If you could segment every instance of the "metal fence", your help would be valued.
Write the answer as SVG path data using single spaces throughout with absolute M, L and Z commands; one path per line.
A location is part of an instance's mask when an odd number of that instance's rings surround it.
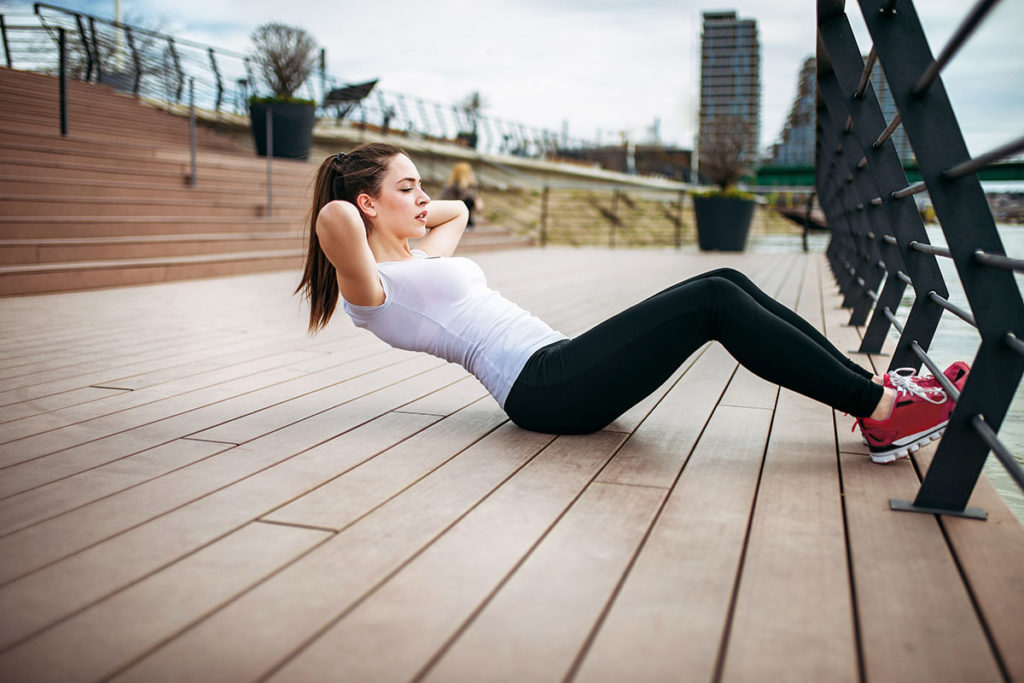
M 957 405 L 914 502 L 891 500 L 892 508 L 984 518 L 985 512 L 967 505 L 988 454 L 994 453 L 1020 487 L 1024 488 L 1024 470 L 996 436 L 1024 373 L 1024 303 L 1012 272 L 1024 272 L 1024 260 L 1007 258 L 978 177 L 978 169 L 1024 150 L 1024 137 L 971 160 L 939 74 L 998 0 L 979 0 L 936 59 L 932 55 L 912 0 L 858 0 L 873 45 L 865 60 L 852 32 L 843 0 L 818 0 L 817 82 L 819 91 L 816 159 L 818 196 L 833 232 L 827 255 L 844 296 L 844 305 L 853 309 L 850 324 L 867 325 L 860 352 L 879 353 L 891 326 L 900 334 L 889 368 L 927 366 Z M 977 329 L 982 340 L 963 391 L 958 393 L 927 353 L 940 318 L 946 311 Z M 912 195 L 928 191 L 948 247 L 931 246 Z M 899 113 L 887 122 L 868 79 L 875 61 L 881 62 Z M 902 125 L 916 156 L 922 180 L 910 184 L 889 136 Z M 952 259 L 971 310 L 952 304 L 936 258 Z M 894 314 L 909 285 L 915 297 L 906 320 L 900 322 Z
M 248 96 L 257 93 L 257 79 L 247 55 L 43 3 L 35 3 L 32 16 L 0 15 L 0 37 L 7 67 L 51 73 L 57 73 L 59 29 L 65 29 L 68 72 L 70 78 L 103 83 L 162 104 L 186 105 L 190 83 L 194 83 L 195 106 L 212 112 L 247 115 Z M 374 87 L 365 96 L 344 106 L 323 103 L 330 92 L 350 85 L 326 73 L 322 54 L 319 69 L 295 95 L 318 102 L 318 117 L 350 125 L 469 145 L 482 152 L 537 157 L 568 150 L 595 146 L 594 142 L 487 115 L 472 107 L 436 102 Z

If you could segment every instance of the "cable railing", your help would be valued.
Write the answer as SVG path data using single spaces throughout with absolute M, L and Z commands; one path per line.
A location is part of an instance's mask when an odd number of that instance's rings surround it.
M 247 116 L 249 96 L 256 93 L 254 68 L 245 54 L 82 13 L 45 3 L 34 4 L 34 26 L 27 26 L 23 17 L 0 16 L 0 38 L 7 67 L 56 74 L 58 68 L 57 49 L 61 28 L 66 36 L 68 77 L 106 84 L 167 107 L 188 106 L 190 87 L 196 108 L 212 112 L 215 117 L 225 114 Z M 372 81 L 364 96 L 342 107 L 327 98 L 336 89 L 354 86 L 324 72 L 322 58 L 320 68 L 295 95 L 318 102 L 317 117 L 341 125 L 461 144 L 485 153 L 537 157 L 556 155 L 558 151 L 596 146 L 594 142 L 493 116 L 465 106 L 442 103 L 375 87 Z
M 990 451 L 1024 489 L 1024 469 L 997 437 L 1024 370 L 1024 304 L 1013 272 L 1024 272 L 1024 260 L 1007 257 L 977 174 L 980 169 L 1024 151 L 1024 137 L 971 159 L 941 79 L 941 72 L 999 0 L 981 0 L 974 5 L 937 58 L 933 58 L 912 0 L 858 0 L 873 45 L 865 63 L 846 16 L 844 0 L 818 0 L 817 191 L 833 234 L 827 253 L 854 325 L 867 325 L 859 352 L 879 354 L 891 327 L 900 334 L 888 368 L 927 366 L 956 405 L 944 435 L 914 501 L 890 500 L 894 509 L 985 518 L 985 511 L 967 505 Z M 978 330 L 981 342 L 962 392 L 957 390 L 927 353 L 943 312 Z M 922 181 L 909 182 L 889 136 L 902 124 L 915 154 Z M 898 112 L 887 122 L 868 78 L 876 59 L 883 66 Z M 947 247 L 931 245 L 913 196 L 928 191 Z M 939 257 L 953 262 L 970 310 L 953 303 L 938 263 Z M 905 321 L 895 316 L 908 286 L 915 295 Z

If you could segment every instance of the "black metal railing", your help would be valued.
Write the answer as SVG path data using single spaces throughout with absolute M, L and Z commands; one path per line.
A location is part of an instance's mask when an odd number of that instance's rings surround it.
M 247 115 L 248 96 L 256 93 L 254 68 L 245 54 L 82 13 L 45 3 L 34 4 L 36 26 L 16 26 L 0 14 L 0 34 L 7 67 L 56 73 L 58 36 L 62 28 L 67 38 L 67 68 L 69 78 L 110 84 L 119 89 L 170 107 L 186 105 L 191 82 L 195 107 L 219 114 Z M 534 157 L 557 155 L 559 150 L 570 150 L 596 146 L 591 141 L 489 115 L 469 107 L 438 102 L 373 87 L 363 96 L 343 108 L 329 102 L 328 94 L 349 84 L 324 72 L 322 57 L 320 70 L 295 94 L 318 102 L 318 117 L 361 128 L 466 144 L 482 152 Z
M 1024 373 L 1024 305 L 1013 272 L 1024 272 L 1024 261 L 1007 257 L 978 177 L 978 169 L 1024 150 L 1024 137 L 971 160 L 939 74 L 998 0 L 979 0 L 937 58 L 933 59 L 912 0 L 858 0 L 873 45 L 865 62 L 846 15 L 844 0 L 818 0 L 817 192 L 833 233 L 827 255 L 848 307 L 853 308 L 850 324 L 867 325 L 860 352 L 879 353 L 891 327 L 900 333 L 889 368 L 927 366 L 957 405 L 914 502 L 891 500 L 894 509 L 985 517 L 984 511 L 966 506 L 990 451 L 1024 489 L 1024 470 L 996 436 Z M 940 318 L 947 311 L 979 331 L 981 342 L 962 392 L 952 385 L 927 353 Z M 889 136 L 902 125 L 916 156 L 922 181 L 909 183 Z M 913 195 L 928 191 L 948 248 L 931 245 Z M 887 122 L 868 78 L 875 59 L 882 64 L 897 110 Z M 936 258 L 952 260 L 970 310 L 952 304 Z M 899 322 L 895 313 L 909 285 L 915 297 L 906 320 Z

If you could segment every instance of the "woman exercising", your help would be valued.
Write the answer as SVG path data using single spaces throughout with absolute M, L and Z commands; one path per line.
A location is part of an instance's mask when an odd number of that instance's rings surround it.
M 397 146 L 374 143 L 326 158 L 316 176 L 305 271 L 298 289 L 311 302 L 310 331 L 315 333 L 329 322 L 341 295 L 344 309 L 358 327 L 364 327 L 393 347 L 426 352 L 463 366 L 483 383 L 514 423 L 525 429 L 549 433 L 580 434 L 600 430 L 661 385 L 692 353 L 709 340 L 719 341 L 739 362 L 758 376 L 856 416 L 875 462 L 891 462 L 942 434 L 953 404 L 934 380 L 891 373 L 880 379 L 847 358 L 809 323 L 762 291 L 736 270 L 720 269 L 688 279 L 633 306 L 571 340 L 487 286 L 483 272 L 474 261 L 452 255 L 466 227 L 467 209 L 462 201 L 431 201 L 410 158 Z M 420 239 L 415 250 L 408 241 Z

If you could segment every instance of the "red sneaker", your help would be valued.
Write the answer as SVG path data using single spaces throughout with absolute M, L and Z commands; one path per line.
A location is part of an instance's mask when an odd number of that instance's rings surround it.
M 940 437 L 946 427 L 953 404 L 941 389 L 922 388 L 911 382 L 896 380 L 896 397 L 892 412 L 886 420 L 877 421 L 869 418 L 859 418 L 858 422 L 864 439 L 868 444 L 872 461 L 884 464 L 908 457 L 910 453 Z
M 963 361 L 956 361 L 945 369 L 943 373 L 948 380 L 960 391 L 965 383 L 970 370 L 970 365 Z M 929 375 L 924 377 L 919 380 L 919 384 L 924 385 L 941 387 L 937 379 Z
M 915 370 L 911 368 L 899 368 L 887 373 L 883 377 L 884 386 L 894 389 L 908 382 L 915 384 L 919 387 L 929 390 L 936 389 L 942 390 L 942 386 L 936 378 L 931 375 L 917 375 Z M 970 370 L 970 365 L 963 361 L 957 361 L 946 368 L 943 373 L 958 390 L 962 389 Z

